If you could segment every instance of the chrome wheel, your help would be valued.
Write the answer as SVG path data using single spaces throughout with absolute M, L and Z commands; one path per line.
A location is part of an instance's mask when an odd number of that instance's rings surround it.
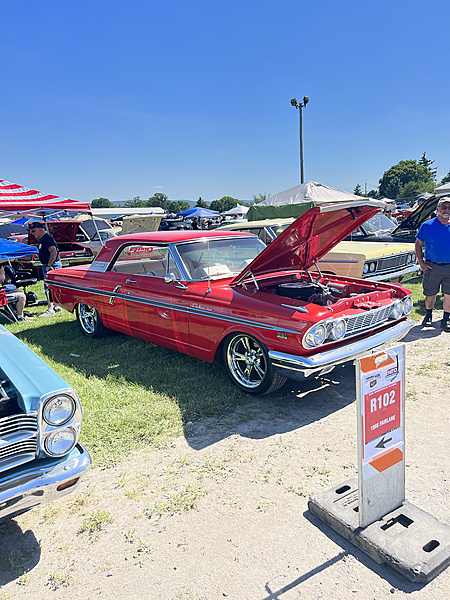
M 97 309 L 86 304 L 79 304 L 77 307 L 77 319 L 81 330 L 84 335 L 91 337 L 100 337 L 105 336 L 108 330 L 103 324 Z
M 269 359 L 267 351 L 264 345 L 255 338 L 247 334 L 240 333 L 230 336 L 226 341 L 224 347 L 224 360 L 230 377 L 240 388 L 249 393 L 254 394 L 265 394 L 279 388 L 286 380 L 275 373 Z

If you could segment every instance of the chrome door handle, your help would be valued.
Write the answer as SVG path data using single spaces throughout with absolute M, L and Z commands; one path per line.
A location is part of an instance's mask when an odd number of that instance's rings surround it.
M 113 290 L 112 294 L 113 293 L 114 294 L 120 289 L 121 285 L 117 285 Z M 112 305 L 114 300 L 114 296 L 111 296 L 109 300 L 109 305 Z
M 127 278 L 126 283 L 137 283 L 137 280 L 128 279 Z

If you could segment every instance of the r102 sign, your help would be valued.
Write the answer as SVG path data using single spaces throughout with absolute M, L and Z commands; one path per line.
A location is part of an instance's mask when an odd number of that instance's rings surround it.
M 372 355 L 357 360 L 358 451 L 359 507 L 360 526 L 364 527 L 401 505 L 404 500 L 404 387 L 405 346 L 401 345 L 388 351 L 377 351 Z

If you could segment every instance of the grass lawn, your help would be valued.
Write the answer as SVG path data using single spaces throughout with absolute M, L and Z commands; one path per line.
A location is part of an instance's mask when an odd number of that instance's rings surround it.
M 234 386 L 228 378 L 221 363 L 209 364 L 188 356 L 121 334 L 95 340 L 88 339 L 81 334 L 74 316 L 64 311 L 49 319 L 38 319 L 18 325 L 5 325 L 42 358 L 76 390 L 82 402 L 84 413 L 81 441 L 88 449 L 96 465 L 107 466 L 122 458 L 132 451 L 146 445 L 168 444 L 173 437 L 182 434 L 186 423 L 208 416 L 220 416 L 249 401 L 250 397 Z M 413 292 L 415 306 L 411 318 L 418 321 L 425 312 L 420 277 L 402 283 Z M 45 310 L 46 306 L 29 309 L 35 315 Z M 39 297 L 44 298 L 42 283 L 37 287 Z M 436 308 L 442 309 L 442 299 L 438 299 Z

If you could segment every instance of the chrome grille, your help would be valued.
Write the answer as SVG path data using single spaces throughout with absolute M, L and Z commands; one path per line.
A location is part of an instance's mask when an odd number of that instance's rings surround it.
M 0 472 L 32 460 L 35 458 L 37 450 L 37 419 L 36 415 L 18 414 L 6 417 L 0 419 Z
M 368 311 L 362 314 L 346 318 L 347 328 L 346 337 L 354 336 L 355 335 L 370 328 L 378 326 L 387 320 L 391 311 L 392 305 L 391 303 L 390 305 Z
M 0 438 L 1 438 L 8 434 L 20 432 L 25 431 L 37 432 L 37 421 L 36 416 L 23 414 L 19 414 L 3 418 L 0 419 Z
M 395 270 L 402 267 L 406 267 L 408 263 L 408 259 L 409 253 L 395 255 L 378 259 L 377 264 L 376 272 L 387 272 Z
M 13 443 L 5 447 L 0 447 L 0 462 L 7 458 L 16 457 L 20 455 L 27 454 L 32 454 L 32 458 L 36 457 L 35 456 L 37 444 L 36 438 L 31 439 Z

